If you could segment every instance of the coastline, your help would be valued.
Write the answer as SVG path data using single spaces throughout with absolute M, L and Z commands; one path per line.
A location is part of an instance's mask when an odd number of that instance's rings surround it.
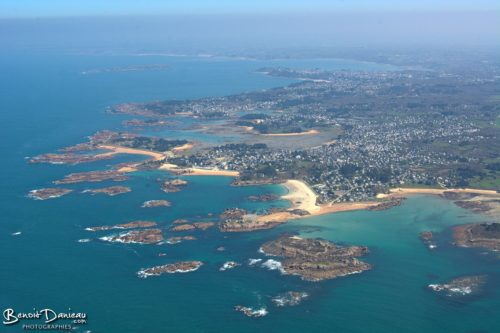
M 500 219 L 500 193 L 493 190 L 476 189 L 468 188 L 442 189 L 408 188 L 395 188 L 390 190 L 388 194 L 378 194 L 376 198 L 385 199 L 392 199 L 415 195 L 437 195 L 453 201 L 459 206 L 473 211 L 477 213 L 482 213 L 487 215 L 496 219 Z
M 364 210 L 380 205 L 381 201 L 345 202 L 340 203 L 316 204 L 317 195 L 305 182 L 298 180 L 288 180 L 283 185 L 287 188 L 288 193 L 282 196 L 281 199 L 288 200 L 291 204 L 290 210 L 298 209 L 307 211 L 310 215 L 295 215 L 288 211 L 272 213 L 267 215 L 260 216 L 257 220 L 262 222 L 267 221 L 277 222 L 292 219 L 296 219 L 345 211 Z M 466 188 L 462 189 L 402 188 L 394 188 L 389 190 L 390 194 L 378 194 L 376 199 L 394 199 L 414 195 L 442 195 L 446 192 L 451 192 L 459 194 L 475 194 L 478 196 L 468 200 L 475 201 L 482 201 L 494 198 L 500 198 L 500 194 L 492 190 L 487 190 Z M 490 214 L 495 215 L 500 209 L 498 204 L 494 205 L 490 202 L 492 208 Z
M 362 210 L 379 205 L 381 203 L 376 201 L 356 202 L 325 204 L 317 205 L 317 194 L 304 182 L 300 180 L 288 180 L 283 184 L 288 190 L 288 194 L 281 196 L 282 199 L 287 200 L 291 203 L 290 210 L 302 210 L 309 213 L 306 215 L 300 215 L 294 214 L 290 211 L 278 212 L 260 216 L 256 220 L 260 222 L 286 222 L 287 220 L 304 218 L 339 212 L 347 211 Z
M 283 223 L 289 220 L 347 211 L 364 210 L 381 205 L 380 201 L 349 202 L 317 204 L 317 194 L 302 180 L 290 179 L 282 184 L 289 192 L 280 198 L 289 201 L 291 205 L 289 211 L 281 211 L 259 216 L 254 220 L 258 223 Z M 454 189 L 438 188 L 399 188 L 391 188 L 388 193 L 379 193 L 375 198 L 390 200 L 415 195 L 433 195 L 444 196 L 448 193 L 476 196 L 465 200 L 474 204 L 486 203 L 489 207 L 487 215 L 500 215 L 500 204 L 496 202 L 500 194 L 493 190 L 489 190 L 465 188 Z M 235 170 L 225 170 L 214 168 L 199 168 L 193 167 L 183 168 L 171 163 L 164 163 L 157 169 L 170 171 L 178 175 L 191 176 L 216 176 L 239 177 L 240 173 Z M 194 145 L 189 143 L 182 146 L 174 148 L 167 153 L 163 153 L 139 149 L 108 145 L 101 145 L 97 148 L 111 151 L 102 154 L 133 154 L 150 156 L 152 161 L 161 161 L 168 157 L 168 153 L 173 154 L 191 149 Z M 124 173 L 137 171 L 136 164 L 122 166 L 116 171 Z M 294 214 L 294 210 L 302 211 L 306 214 Z M 297 133 L 289 133 L 294 135 Z

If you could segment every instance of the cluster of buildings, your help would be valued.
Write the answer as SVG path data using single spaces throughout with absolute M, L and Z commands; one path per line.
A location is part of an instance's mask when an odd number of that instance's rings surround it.
M 498 142 L 497 130 L 485 129 L 484 125 L 493 120 L 500 114 L 500 107 L 487 96 L 498 87 L 498 79 L 482 80 L 461 79 L 461 75 L 446 75 L 431 71 L 354 72 L 350 71 L 293 70 L 280 68 L 263 70 L 268 74 L 303 79 L 300 83 L 264 91 L 190 102 L 190 109 L 201 115 L 217 111 L 224 112 L 230 126 L 241 122 L 241 113 L 266 112 L 266 118 L 252 120 L 257 130 L 288 133 L 290 128 L 302 130 L 331 128 L 338 125 L 343 131 L 333 144 L 297 149 L 269 148 L 265 145 L 242 144 L 213 147 L 191 156 L 177 158 L 175 163 L 203 167 L 215 167 L 240 171 L 245 180 L 269 179 L 276 181 L 293 178 L 302 178 L 314 188 L 323 202 L 365 200 L 391 187 L 406 185 L 417 186 L 440 186 L 449 187 L 464 186 L 475 173 L 480 174 L 492 142 Z

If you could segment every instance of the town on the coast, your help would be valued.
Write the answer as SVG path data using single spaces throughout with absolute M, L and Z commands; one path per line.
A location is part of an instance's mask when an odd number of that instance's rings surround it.
M 107 110 L 110 118 L 117 114 L 127 117 L 121 130 L 101 130 L 79 144 L 62 148 L 57 152 L 42 152 L 28 161 L 33 164 L 45 163 L 74 165 L 112 159 L 121 154 L 146 156 L 144 160 L 114 164 L 109 169 L 71 173 L 53 181 L 53 187 L 32 189 L 26 196 L 40 201 L 78 193 L 70 186 L 78 183 L 125 182 L 138 171 L 160 170 L 166 175 L 157 179 L 157 186 L 165 193 L 181 192 L 193 176 L 232 176 L 232 186 L 256 186 L 266 184 L 282 184 L 288 191 L 282 197 L 267 192 L 250 197 L 247 201 L 260 202 L 288 200 L 287 208 L 274 208 L 261 212 L 248 211 L 240 207 L 227 207 L 220 215 L 172 221 L 167 228 L 147 220 L 125 221 L 87 228 L 89 236 L 79 242 L 98 241 L 112 243 L 154 245 L 196 241 L 210 230 L 228 234 L 272 229 L 291 220 L 351 210 L 385 210 L 404 204 L 405 197 L 422 194 L 439 196 L 485 217 L 484 223 L 455 226 L 453 230 L 454 246 L 500 250 L 500 186 L 498 175 L 500 171 L 500 97 L 499 93 L 500 69 L 488 62 L 471 62 L 467 68 L 429 61 L 412 67 L 410 58 L 392 64 L 393 68 L 386 70 L 360 71 L 268 67 L 255 70 L 258 74 L 290 79 L 294 83 L 281 87 L 227 96 L 178 101 L 173 100 L 112 105 Z M 264 258 L 250 258 L 247 263 L 229 261 L 219 268 L 221 272 L 243 265 L 264 267 L 313 282 L 359 274 L 372 269 L 369 259 L 370 249 L 362 244 L 335 244 L 326 240 L 302 238 L 295 235 L 283 235 L 262 245 L 259 250 Z M 174 126 L 181 119 L 190 119 L 194 124 L 184 130 L 234 136 L 234 141 L 219 143 L 147 135 L 145 131 L 153 128 Z M 456 295 L 472 294 L 484 285 L 486 276 L 463 276 L 443 284 L 430 283 L 428 287 L 432 292 Z M 152 267 L 138 267 L 137 277 L 146 278 L 167 274 L 193 272 L 204 267 L 201 260 L 171 262 Z M 134 191 L 131 187 L 117 185 L 83 190 L 81 194 L 119 196 Z M 291 291 L 275 299 L 277 304 L 297 304 L 308 296 L 297 291 Z M 138 204 L 138 208 L 169 209 L 172 203 L 159 197 Z M 235 305 L 235 309 L 250 317 L 267 315 L 267 310 Z M 421 242 L 431 250 L 438 246 L 431 230 L 420 233 Z

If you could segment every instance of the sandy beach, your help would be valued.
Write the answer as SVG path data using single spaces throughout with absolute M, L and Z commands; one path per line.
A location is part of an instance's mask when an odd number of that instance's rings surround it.
M 130 165 L 118 168 L 117 171 L 123 173 L 128 173 L 137 171 L 139 170 L 135 167 L 135 163 L 134 165 Z
M 327 214 L 345 211 L 362 210 L 380 205 L 381 201 L 349 202 L 344 202 L 318 205 L 316 202 L 317 196 L 311 188 L 301 180 L 289 180 L 283 184 L 290 191 L 281 198 L 291 202 L 291 209 L 299 209 L 307 211 L 311 215 L 299 216 L 286 212 L 279 212 L 259 217 L 260 221 L 280 221 Z M 491 206 L 490 215 L 500 214 L 500 207 L 498 200 L 500 194 L 492 190 L 470 189 L 471 188 L 457 189 L 443 189 L 421 188 L 395 188 L 390 190 L 390 194 L 379 194 L 376 198 L 383 199 L 389 199 L 403 197 L 411 195 L 441 195 L 445 192 L 450 192 L 466 194 L 476 194 L 477 196 L 467 200 L 469 201 L 481 201 Z
M 173 172 L 184 175 L 195 176 L 222 176 L 239 177 L 239 171 L 230 170 L 195 168 L 182 168 L 170 163 L 163 163 L 159 169 Z M 167 154 L 152 151 L 108 145 L 101 145 L 97 147 L 100 149 L 110 150 L 112 152 L 102 153 L 105 154 L 127 154 L 146 155 L 152 157 L 152 160 L 160 161 L 166 158 Z M 117 170 L 124 173 L 137 171 L 136 167 L 137 163 L 121 167 Z M 173 153 L 187 150 L 192 148 L 194 144 L 188 143 L 186 144 L 172 149 Z
M 307 211 L 311 214 L 320 210 L 320 206 L 316 205 L 317 196 L 315 192 L 306 184 L 302 181 L 296 180 L 287 180 L 283 185 L 288 189 L 288 193 L 281 198 L 291 202 L 293 209 L 299 209 Z
M 283 184 L 288 190 L 287 194 L 281 197 L 282 199 L 289 200 L 291 204 L 290 210 L 297 209 L 306 211 L 311 215 L 296 215 L 286 211 L 284 212 L 277 212 L 265 215 L 261 215 L 256 219 L 260 222 L 270 221 L 281 222 L 286 222 L 287 220 L 296 219 L 345 211 L 362 210 L 370 207 L 379 205 L 381 203 L 376 201 L 338 203 L 317 205 L 316 201 L 317 199 L 317 195 L 305 182 L 298 180 L 289 180 Z
M 310 214 L 302 216 L 287 212 L 277 212 L 260 216 L 256 219 L 261 222 L 268 221 L 284 222 L 291 219 L 301 218 L 305 216 L 313 216 L 345 211 L 362 210 L 379 205 L 380 201 L 354 202 L 334 203 L 317 205 L 317 194 L 304 182 L 300 180 L 288 180 L 283 184 L 289 192 L 281 198 L 290 201 L 291 205 L 291 210 L 296 209 L 306 211 Z M 492 199 L 500 198 L 500 194 L 492 190 L 473 189 L 467 188 L 460 189 L 414 188 L 392 188 L 387 195 L 382 193 L 377 195 L 377 199 L 387 199 L 410 196 L 411 195 L 443 195 L 444 192 L 465 193 L 473 193 L 479 195 L 472 201 L 486 201 L 492 208 L 492 213 L 497 214 L 500 210 L 500 205 L 492 203 Z M 238 177 L 240 172 L 233 170 L 224 170 L 213 168 L 182 168 L 176 165 L 168 163 L 163 163 L 159 169 L 166 170 L 183 175 L 190 176 L 221 176 Z M 166 158 L 166 154 L 152 151 L 108 145 L 101 145 L 97 148 L 111 151 L 102 154 L 108 155 L 111 154 L 133 154 L 150 156 L 154 160 L 162 160 Z M 126 173 L 136 171 L 136 164 L 130 164 L 122 167 L 117 171 Z M 184 145 L 173 149 L 172 152 L 181 152 L 192 148 L 194 146 L 190 142 Z M 315 129 L 308 132 L 318 133 Z M 269 134 L 272 135 L 280 136 L 283 134 Z M 289 133 L 292 135 L 305 133 Z
M 252 132 L 254 128 L 251 126 L 238 126 L 241 128 L 246 132 Z
M 101 145 L 96 148 L 107 150 L 110 150 L 110 152 L 103 153 L 98 155 L 103 155 L 107 156 L 110 155 L 123 154 L 127 154 L 144 155 L 152 157 L 152 160 L 163 160 L 166 156 L 162 153 L 145 150 L 117 146 L 107 145 Z M 138 171 L 137 170 L 136 166 L 141 163 L 132 163 L 121 167 L 116 170 L 119 172 L 126 173 Z
M 165 155 L 161 153 L 152 151 L 138 149 L 122 147 L 118 146 L 106 145 L 99 145 L 97 148 L 101 149 L 110 150 L 112 151 L 108 153 L 102 153 L 105 154 L 127 154 L 146 155 L 151 157 L 155 160 L 161 160 L 165 158 Z
M 176 165 L 168 163 L 164 163 L 159 169 L 163 170 L 167 170 L 176 173 L 188 176 L 222 176 L 239 177 L 239 171 L 229 170 L 214 169 L 196 168 L 181 168 Z
M 457 189 L 450 189 L 420 188 L 395 188 L 390 190 L 390 194 L 378 194 L 376 198 L 382 198 L 402 196 L 413 195 L 441 195 L 445 192 L 464 193 L 474 193 L 489 196 L 496 196 L 500 197 L 500 194 L 493 190 L 473 189 L 469 188 Z
M 194 146 L 195 145 L 191 143 L 187 143 L 183 145 L 178 147 L 173 148 L 171 151 L 175 153 L 182 152 L 192 149 Z
M 312 135 L 317 134 L 320 132 L 314 129 L 311 129 L 311 130 L 303 132 L 289 133 L 279 133 L 265 134 L 261 134 L 259 135 L 275 137 L 292 136 L 297 136 Z

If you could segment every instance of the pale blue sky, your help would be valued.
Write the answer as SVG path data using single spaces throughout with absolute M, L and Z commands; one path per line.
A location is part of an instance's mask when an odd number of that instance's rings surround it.
M 148 14 L 191 13 L 258 12 L 263 11 L 269 12 L 284 11 L 300 11 L 307 10 L 314 11 L 337 10 L 348 11 L 380 11 L 395 10 L 399 11 L 422 10 L 439 10 L 450 11 L 473 10 L 500 10 L 500 0 L 494 0 L 0 0 L 0 17 L 29 17 L 52 16 L 121 15 Z

